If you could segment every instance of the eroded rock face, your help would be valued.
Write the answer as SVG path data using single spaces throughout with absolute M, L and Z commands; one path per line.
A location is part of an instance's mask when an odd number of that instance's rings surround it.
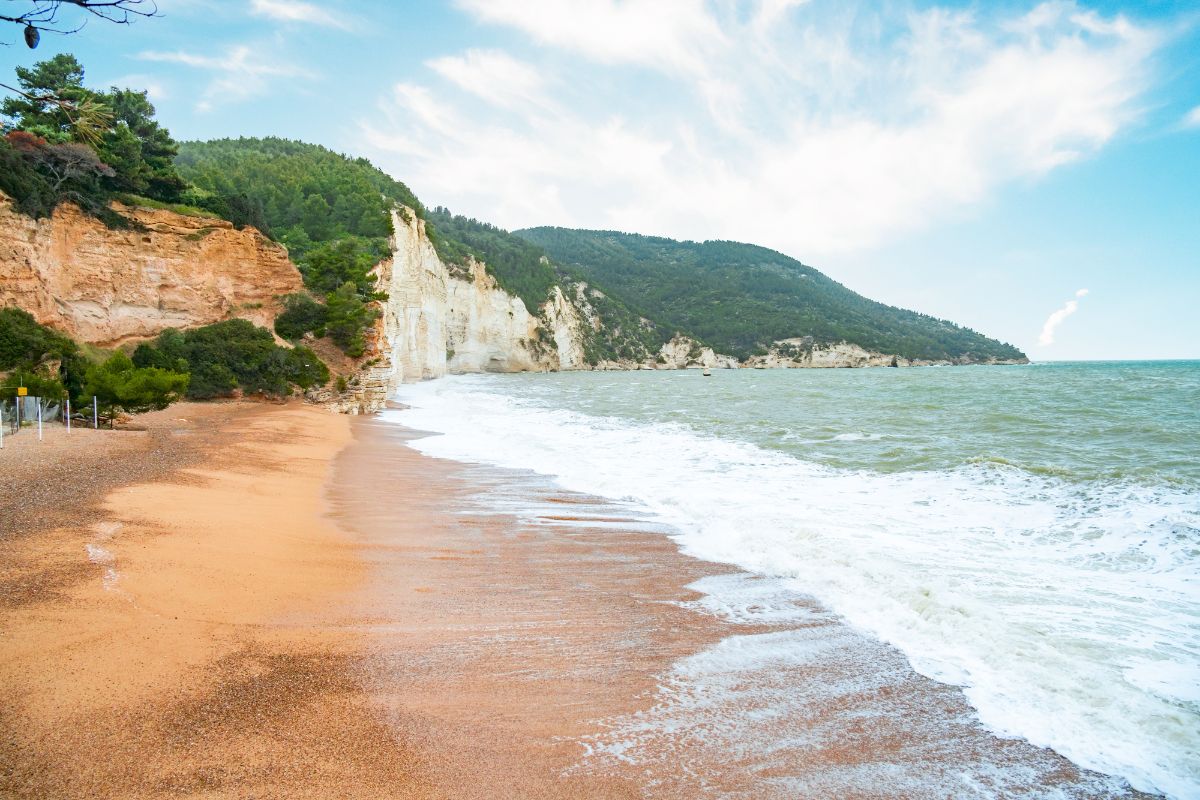
M 738 360 L 731 356 L 715 353 L 712 348 L 703 346 L 689 337 L 679 334 L 661 347 L 659 355 L 659 367 L 668 369 L 700 368 L 737 368 L 739 364 Z
M 878 367 L 945 366 L 975 364 L 1028 364 L 1028 359 L 996 360 L 979 361 L 966 357 L 950 360 L 909 359 L 898 355 L 869 351 L 856 344 L 845 342 L 816 345 L 810 337 L 785 339 L 774 342 L 766 355 L 751 356 L 741 366 L 756 368 L 845 368 Z
M 166 328 L 195 327 L 238 316 L 270 329 L 279 307 L 278 297 L 302 289 L 302 279 L 285 250 L 250 227 L 240 231 L 224 220 L 185 216 L 166 210 L 118 207 L 119 212 L 137 221 L 145 230 L 111 230 L 70 203 L 58 206 L 52 217 L 36 220 L 14 211 L 11 199 L 0 193 L 0 303 L 28 310 L 40 322 L 79 340 L 106 348 L 153 337 Z
M 471 260 L 464 269 L 449 270 L 440 260 L 425 231 L 425 222 L 402 210 L 393 212 L 394 237 L 392 257 L 377 267 L 377 288 L 388 294 L 372 345 L 372 355 L 380 360 L 380 369 L 388 374 L 389 391 L 399 384 L 461 373 L 543 371 L 585 367 L 581 333 L 584 322 L 577 308 L 557 287 L 541 310 L 540 318 L 530 313 L 521 299 L 503 292 L 481 262 Z M 377 399 L 380 408 L 387 396 Z

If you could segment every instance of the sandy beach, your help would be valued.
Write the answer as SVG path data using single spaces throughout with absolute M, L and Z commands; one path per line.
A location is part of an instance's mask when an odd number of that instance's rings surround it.
M 324 515 L 324 489 L 333 456 L 349 442 L 349 420 L 313 407 L 233 404 L 183 404 L 136 420 L 146 431 L 55 431 L 41 444 L 27 431 L 8 440 L 4 452 L 3 538 L 6 552 L 0 594 L 0 795 L 11 797 L 336 797 L 349 785 L 361 797 L 423 796 L 402 748 L 364 707 L 350 665 L 347 630 L 331 609 L 365 577 L 361 558 Z
M 40 444 L 24 432 L 0 451 L 4 559 L 0 579 L 0 796 L 33 798 L 248 797 L 946 797 L 963 765 L 1022 768 L 992 787 L 1008 791 L 1060 789 L 1066 797 L 1126 796 L 1120 787 L 1081 772 L 1060 756 L 982 731 L 959 691 L 916 676 L 898 654 L 853 632 L 815 606 L 804 626 L 736 625 L 702 609 L 693 581 L 727 579 L 730 569 L 681 556 L 671 539 L 602 500 L 559 492 L 534 477 L 429 459 L 403 445 L 414 433 L 377 418 L 352 419 L 303 405 L 182 404 L 136 420 L 142 431 L 56 433 Z M 694 691 L 695 664 L 715 664 L 725 649 L 790 636 L 800 656 L 700 675 L 721 691 L 707 699 Z

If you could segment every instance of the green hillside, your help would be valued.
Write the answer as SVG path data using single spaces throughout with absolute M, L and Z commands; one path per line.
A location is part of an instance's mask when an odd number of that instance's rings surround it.
M 463 265 L 471 255 L 486 264 L 489 272 L 506 291 L 522 298 L 531 310 L 543 304 L 556 280 L 555 270 L 544 262 L 541 249 L 496 227 L 438 208 L 429 213 L 408 187 L 361 158 L 350 158 L 314 144 L 270 137 L 229 139 L 181 143 L 176 161 L 178 172 L 200 192 L 219 198 L 236 198 L 258 220 L 257 228 L 285 244 L 313 290 L 327 294 L 348 280 L 358 285 L 365 300 L 370 293 L 366 270 L 387 253 L 387 239 L 391 234 L 390 210 L 396 202 L 409 208 L 427 223 L 427 231 L 441 259 L 450 266 Z
M 519 236 L 545 249 L 549 256 L 664 329 L 684 332 L 719 351 L 743 358 L 763 351 L 775 340 L 808 336 L 817 343 L 852 342 L 869 350 L 922 359 L 1017 359 L 1025 357 L 1018 349 L 947 321 L 872 301 L 844 287 L 813 268 L 768 248 L 726 241 L 688 242 L 616 232 L 540 227 L 515 232 Z
M 181 143 L 175 163 L 180 174 L 193 186 L 221 197 L 245 197 L 261 214 L 265 233 L 286 243 L 295 256 L 303 256 L 313 245 L 351 236 L 370 241 L 385 240 L 391 234 L 390 209 L 394 201 L 401 203 L 424 215 L 424 210 L 409 188 L 371 165 L 365 158 L 353 159 L 316 145 L 273 137 L 228 139 Z

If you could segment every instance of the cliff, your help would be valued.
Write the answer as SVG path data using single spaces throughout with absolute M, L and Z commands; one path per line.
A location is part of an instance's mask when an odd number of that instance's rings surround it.
M 348 413 L 367 413 L 381 408 L 399 384 L 465 373 L 576 370 L 617 370 L 707 368 L 815 368 L 912 366 L 962 362 L 909 359 L 893 354 L 873 352 L 850 343 L 820 344 L 801 338 L 778 340 L 765 353 L 741 361 L 677 333 L 656 352 L 644 352 L 641 357 L 587 361 L 586 347 L 590 337 L 611 334 L 612 322 L 603 318 L 588 297 L 597 292 L 580 282 L 555 286 L 546 302 L 532 314 L 521 300 L 500 288 L 483 263 L 471 258 L 464 266 L 449 267 L 440 259 L 428 235 L 424 221 L 399 208 L 393 214 L 393 255 L 378 266 L 376 289 L 389 295 L 370 340 L 362 371 L 341 396 L 325 391 L 313 396 Z
M 778 339 L 764 353 L 738 360 L 677 331 L 664 344 L 653 321 L 610 304 L 605 293 L 581 280 L 561 278 L 542 305 L 531 311 L 521 299 L 503 290 L 484 263 L 473 257 L 449 266 L 440 259 L 422 220 L 401 206 L 393 211 L 392 256 L 376 266 L 376 289 L 388 295 L 361 359 L 347 359 L 327 342 L 310 342 L 343 380 L 308 394 L 310 399 L 347 413 L 366 413 L 381 409 L 399 384 L 460 373 L 578 370 L 912 366 L 934 363 L 1005 363 L 997 359 L 918 359 L 868 350 L 853 343 L 815 343 L 809 338 Z M 119 207 L 135 227 L 115 231 L 66 203 L 48 219 L 35 220 L 14 211 L 10 199 L 0 193 L 0 302 L 29 310 L 37 320 L 82 341 L 106 348 L 153 337 L 164 329 L 196 327 L 237 316 L 271 329 L 281 296 L 303 290 L 301 276 L 284 249 L 251 228 L 236 230 L 228 221 L 184 215 L 161 209 Z
M 584 365 L 581 330 L 584 324 L 578 309 L 557 289 L 535 317 L 520 300 L 500 289 L 483 264 L 473 259 L 462 269 L 450 270 L 439 258 L 421 220 L 404 210 L 393 211 L 393 256 L 376 267 L 377 289 L 388 295 L 365 361 L 370 365 L 358 381 L 362 388 L 337 402 L 345 411 L 356 413 L 377 410 L 398 384 L 460 373 L 542 371 L 578 368 Z
M 132 229 L 112 230 L 69 203 L 60 205 L 51 217 L 36 220 L 15 211 L 10 198 L 0 192 L 0 304 L 13 304 L 30 312 L 39 321 L 78 340 L 107 348 L 154 336 L 167 327 L 188 328 L 239 316 L 270 329 L 278 308 L 277 297 L 302 289 L 301 276 L 284 249 L 251 228 L 238 230 L 225 220 L 187 216 L 163 209 L 116 207 L 137 224 Z

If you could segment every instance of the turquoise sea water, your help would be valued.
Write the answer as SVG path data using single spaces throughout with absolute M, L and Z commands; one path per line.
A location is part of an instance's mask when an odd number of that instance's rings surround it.
M 1019 367 L 834 370 L 690 371 L 460 377 L 404 388 L 404 423 L 440 434 L 417 444 L 434 455 L 534 470 L 572 489 L 633 503 L 671 526 L 683 551 L 773 579 L 783 589 L 809 594 L 852 624 L 900 649 L 919 672 L 961 687 L 986 726 L 1055 749 L 1083 766 L 1122 777 L 1138 788 L 1177 797 L 1200 797 L 1200 362 L 1040 363 Z

